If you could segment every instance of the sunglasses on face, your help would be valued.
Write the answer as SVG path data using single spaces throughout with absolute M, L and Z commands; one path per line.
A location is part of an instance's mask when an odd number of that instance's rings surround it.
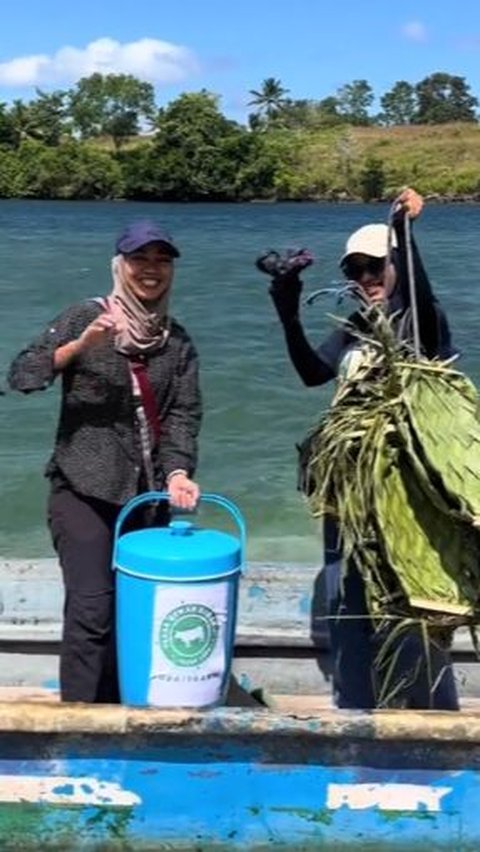
M 360 281 L 364 274 L 368 274 L 375 278 L 382 278 L 385 270 L 385 258 L 363 257 L 365 258 L 347 258 L 342 265 L 342 271 L 347 278 L 354 281 Z

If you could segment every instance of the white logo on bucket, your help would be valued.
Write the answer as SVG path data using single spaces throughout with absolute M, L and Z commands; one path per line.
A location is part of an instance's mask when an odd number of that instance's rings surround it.
M 228 580 L 216 583 L 183 585 L 177 584 L 159 584 L 155 590 L 148 703 L 155 706 L 171 706 L 198 707 L 216 703 L 220 700 L 225 674 L 229 661 L 226 645 L 228 636 L 227 632 L 229 588 Z

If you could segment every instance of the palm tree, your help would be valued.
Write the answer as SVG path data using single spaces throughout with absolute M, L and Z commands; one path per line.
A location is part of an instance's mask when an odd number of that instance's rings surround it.
M 21 99 L 15 99 L 11 106 L 8 115 L 11 123 L 13 136 L 15 140 L 15 147 L 18 147 L 22 141 L 35 139 L 36 140 L 41 140 L 43 133 L 32 113 L 31 104 L 25 104 Z
M 281 81 L 272 77 L 264 79 L 260 90 L 250 90 L 249 92 L 254 98 L 248 102 L 248 106 L 257 106 L 259 114 L 264 114 L 267 120 L 271 118 L 280 111 L 287 100 L 285 96 L 290 91 L 282 86 Z

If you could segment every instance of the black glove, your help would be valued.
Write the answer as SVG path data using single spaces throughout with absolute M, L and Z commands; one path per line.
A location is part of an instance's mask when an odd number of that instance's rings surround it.
M 282 255 L 276 251 L 271 251 L 257 258 L 256 265 L 259 270 L 270 276 L 272 280 L 269 288 L 269 292 L 282 322 L 287 322 L 298 315 L 300 297 L 303 284 L 298 274 L 314 262 L 313 256 L 307 249 L 289 249 Z
M 268 275 L 275 281 L 281 279 L 286 281 L 298 278 L 299 272 L 311 265 L 314 261 L 313 255 L 306 249 L 287 249 L 283 255 L 276 251 L 272 250 L 263 255 L 259 256 L 256 261 L 257 268 Z

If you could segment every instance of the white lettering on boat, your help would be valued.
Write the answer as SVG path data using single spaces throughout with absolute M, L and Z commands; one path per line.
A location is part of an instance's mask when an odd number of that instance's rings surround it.
M 122 789 L 118 783 L 100 781 L 94 778 L 85 777 L 77 778 L 66 776 L 30 776 L 0 775 L 0 803 L 44 803 L 60 805 L 83 806 L 130 807 L 141 803 L 141 799 L 133 792 Z
M 391 783 L 351 784 L 341 784 L 329 783 L 327 790 L 327 807 L 332 810 L 346 807 L 355 810 L 359 810 L 377 807 L 381 810 L 396 811 L 408 811 L 425 810 L 429 812 L 439 812 L 442 798 L 452 791 L 452 787 L 439 787 L 430 785 Z

